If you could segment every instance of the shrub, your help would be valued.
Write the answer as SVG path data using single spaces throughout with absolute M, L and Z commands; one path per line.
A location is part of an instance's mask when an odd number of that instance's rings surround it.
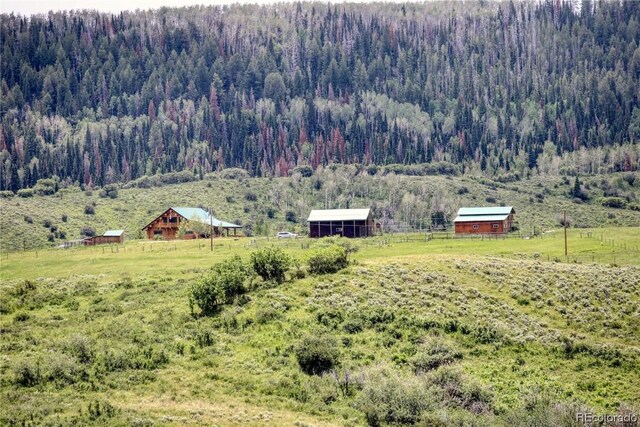
M 219 311 L 222 305 L 232 302 L 235 297 L 246 291 L 245 282 L 248 276 L 247 268 L 239 256 L 235 256 L 213 266 L 210 272 L 199 279 L 193 284 L 190 290 L 189 300 L 192 314 L 195 314 L 194 307 L 198 306 L 202 315 L 211 315 Z
M 13 367 L 13 382 L 18 385 L 25 387 L 29 387 L 34 386 L 41 382 L 42 377 L 39 363 L 29 359 L 20 359 Z
M 257 195 L 254 193 L 250 191 L 245 194 L 245 200 L 255 202 L 257 199 Z
M 83 227 L 80 232 L 81 236 L 84 237 L 92 237 L 96 236 L 96 230 L 90 227 Z
M 93 205 L 89 204 L 87 204 L 84 209 L 84 213 L 88 215 L 94 215 L 95 213 L 95 209 Z
M 624 180 L 631 186 L 633 186 L 637 178 L 635 174 L 633 173 L 628 173 L 624 175 Z
M 23 216 L 24 221 L 30 224 L 34 223 L 33 222 L 33 218 L 31 216 L 25 215 L 24 214 L 24 218 Z
M 145 188 L 160 187 L 166 185 L 195 181 L 199 179 L 199 177 L 191 172 L 191 171 L 172 172 L 164 174 L 158 174 L 151 176 L 144 176 L 134 180 L 130 181 L 123 186 L 125 188 Z
M 237 168 L 229 168 L 222 171 L 221 170 L 220 176 L 225 179 L 236 179 L 247 178 L 249 177 L 249 173 L 245 169 Z
M 17 193 L 18 196 L 24 198 L 33 197 L 33 193 L 34 193 L 32 189 L 19 189 Z
M 479 325 L 472 330 L 471 335 L 480 343 L 486 344 L 500 341 L 503 337 L 500 331 L 489 325 Z
M 87 416 L 90 421 L 95 421 L 100 419 L 111 418 L 117 415 L 117 410 L 107 401 L 100 402 L 96 400 L 89 403 L 87 412 Z
M 425 343 L 411 359 L 410 362 L 414 368 L 416 374 L 418 374 L 433 370 L 443 365 L 450 364 L 462 358 L 462 354 L 442 340 L 440 339 L 434 339 Z
M 601 199 L 601 205 L 605 207 L 607 207 L 621 209 L 625 208 L 627 206 L 627 202 L 628 201 L 623 198 L 619 197 L 606 197 Z
M 352 334 L 357 333 L 362 331 L 364 326 L 362 320 L 357 318 L 350 318 L 346 320 L 345 320 L 342 326 L 345 332 Z
M 104 187 L 99 193 L 99 197 L 103 198 L 107 198 L 108 197 L 112 199 L 116 199 L 118 196 L 118 189 L 117 185 L 113 184 L 109 184 Z
M 82 366 L 77 363 L 73 358 L 59 353 L 52 353 L 47 358 L 43 378 L 47 381 L 62 384 L 73 384 L 81 380 L 86 374 Z
M 45 195 L 51 195 L 55 194 L 58 190 L 58 183 L 57 179 L 39 179 L 33 189 L 36 194 L 44 196 Z
M 14 197 L 14 193 L 12 191 L 6 190 L 2 190 L 4 191 L 0 191 L 0 198 L 10 198 Z
M 273 320 L 276 320 L 282 317 L 279 311 L 272 307 L 266 307 L 260 308 L 256 311 L 256 324 L 265 324 Z
M 327 336 L 306 336 L 298 345 L 295 351 L 297 360 L 302 371 L 309 375 L 319 375 L 330 370 L 338 364 L 339 357 L 338 344 L 335 338 Z
M 316 249 L 313 251 L 308 260 L 309 273 L 313 274 L 327 274 L 334 273 L 348 266 L 347 252 L 345 248 L 336 244 L 329 247 Z
M 76 358 L 80 363 L 89 364 L 95 359 L 95 348 L 93 341 L 85 335 L 75 334 L 68 339 L 64 344 L 63 348 L 64 352 Z
M 286 210 L 285 217 L 286 221 L 294 223 L 296 223 L 298 222 L 297 215 L 294 211 L 288 210 L 287 212 Z
M 463 187 L 458 188 L 457 192 L 459 196 L 460 195 L 461 195 L 469 193 L 469 189 L 465 186 L 461 186 Z
M 534 390 L 524 397 L 524 403 L 520 406 L 507 412 L 504 417 L 507 425 L 516 427 L 533 426 L 570 426 L 581 425 L 576 423 L 578 413 L 590 413 L 594 411 L 587 408 L 578 406 L 576 403 L 564 403 L 556 402 L 550 395 Z
M 28 313 L 24 312 L 18 312 L 14 317 L 14 322 L 24 322 L 28 320 L 29 320 L 30 316 Z
M 423 413 L 435 406 L 432 401 L 433 395 L 429 389 L 429 383 L 422 377 L 400 377 L 396 372 L 386 369 L 380 369 L 368 375 L 361 395 L 355 405 L 362 411 L 369 426 L 379 426 L 383 424 L 412 425 L 419 421 Z
M 307 165 L 300 165 L 293 168 L 292 173 L 300 173 L 302 177 L 311 177 L 313 174 L 313 169 L 311 166 Z
M 494 197 L 490 196 L 485 198 L 486 202 L 491 203 L 496 203 L 496 198 Z
M 66 222 L 65 223 L 68 221 L 68 217 L 67 214 L 63 214 L 61 217 L 62 222 Z
M 276 281 L 278 283 L 282 283 L 285 278 L 285 274 L 291 266 L 291 259 L 281 248 L 270 247 L 254 251 L 251 255 L 251 264 L 254 271 L 265 281 L 272 280 Z

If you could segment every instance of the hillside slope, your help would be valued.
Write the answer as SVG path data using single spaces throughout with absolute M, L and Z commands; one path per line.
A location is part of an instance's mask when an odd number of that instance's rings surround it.
M 299 277 L 278 285 L 254 279 L 249 292 L 214 316 L 195 318 L 189 312 L 188 289 L 214 262 L 237 254 L 246 260 L 253 249 L 231 239 L 212 254 L 199 248 L 198 242 L 150 243 L 144 251 L 135 243 L 126 251 L 103 253 L 96 248 L 77 248 L 60 257 L 56 250 L 10 255 L 0 289 L 0 326 L 3 332 L 0 384 L 1 422 L 8 425 L 31 424 L 75 425 L 89 423 L 151 425 L 371 425 L 395 423 L 428 425 L 555 426 L 585 410 L 601 413 L 628 413 L 640 399 L 640 329 L 640 270 L 638 266 L 583 265 L 475 255 L 477 242 L 456 240 L 453 254 L 436 254 L 452 245 L 448 242 L 394 243 L 390 246 L 361 245 L 349 268 L 333 275 Z M 336 349 L 336 365 L 324 375 L 307 375 L 301 370 L 298 353 L 312 335 Z M 303 263 L 312 250 L 301 250 L 297 244 L 283 247 Z M 519 243 L 537 248 L 541 239 Z

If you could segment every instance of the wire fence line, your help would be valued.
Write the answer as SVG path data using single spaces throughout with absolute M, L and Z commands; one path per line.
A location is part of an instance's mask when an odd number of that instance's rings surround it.
M 570 254 L 566 257 L 555 252 L 546 253 L 542 251 L 535 251 L 535 247 L 530 248 L 522 247 L 523 252 L 497 253 L 487 252 L 486 256 L 497 256 L 511 259 L 515 258 L 554 262 L 616 264 L 637 264 L 640 253 L 640 246 L 624 242 L 618 242 L 595 232 L 581 232 L 572 234 L 571 239 L 579 238 L 599 241 L 603 245 L 613 248 L 611 253 Z M 384 234 L 371 237 L 354 239 L 355 244 L 363 248 L 383 248 L 395 244 L 424 244 L 427 255 L 430 242 L 439 240 L 466 241 L 494 241 L 520 239 L 524 240 L 541 239 L 551 239 L 562 241 L 563 236 L 558 233 L 549 233 L 532 236 L 518 233 L 487 235 L 456 235 L 450 232 L 405 232 Z M 123 254 L 146 254 L 177 252 L 187 255 L 209 252 L 211 245 L 209 239 L 200 239 L 195 246 L 190 239 L 191 244 L 185 246 L 181 240 L 171 241 L 129 241 L 123 244 L 109 244 L 93 246 L 78 246 L 56 249 L 61 256 L 76 254 L 83 252 L 95 255 L 116 256 Z M 235 253 L 240 248 L 248 250 L 269 246 L 305 251 L 313 247 L 313 243 L 318 240 L 304 237 L 293 239 L 279 239 L 271 237 L 214 238 L 213 250 L 215 254 Z M 33 257 L 38 259 L 44 251 L 51 251 L 52 249 L 32 250 L 1 254 L 0 259 Z

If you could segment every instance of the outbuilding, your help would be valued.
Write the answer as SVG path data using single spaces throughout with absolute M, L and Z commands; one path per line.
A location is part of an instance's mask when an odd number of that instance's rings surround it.
M 510 232 L 513 228 L 515 209 L 510 206 L 508 207 L 466 207 L 460 208 L 454 221 L 456 234 L 502 234 Z
M 312 210 L 308 218 L 309 228 L 309 236 L 316 238 L 336 235 L 346 237 L 365 237 L 372 236 L 374 231 L 374 223 L 370 209 L 332 209 L 330 210 Z
M 86 246 L 90 246 L 104 244 L 120 244 L 124 243 L 124 238 L 125 234 L 124 230 L 107 230 L 103 235 L 99 236 L 88 237 L 83 240 L 83 244 Z

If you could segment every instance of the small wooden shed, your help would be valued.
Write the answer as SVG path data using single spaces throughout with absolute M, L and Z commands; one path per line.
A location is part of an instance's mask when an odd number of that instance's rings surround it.
M 363 237 L 372 236 L 374 232 L 374 223 L 370 209 L 334 209 L 330 210 L 312 210 L 308 218 L 309 228 L 309 236 L 316 238 L 336 235 L 346 237 Z
M 508 207 L 466 207 L 460 208 L 454 221 L 456 234 L 501 234 L 508 233 L 513 228 L 515 209 L 510 206 Z
M 84 239 L 83 242 L 85 246 L 90 246 L 104 244 L 120 244 L 124 243 L 124 238 L 125 234 L 124 230 L 107 230 L 103 235 L 90 237 Z

